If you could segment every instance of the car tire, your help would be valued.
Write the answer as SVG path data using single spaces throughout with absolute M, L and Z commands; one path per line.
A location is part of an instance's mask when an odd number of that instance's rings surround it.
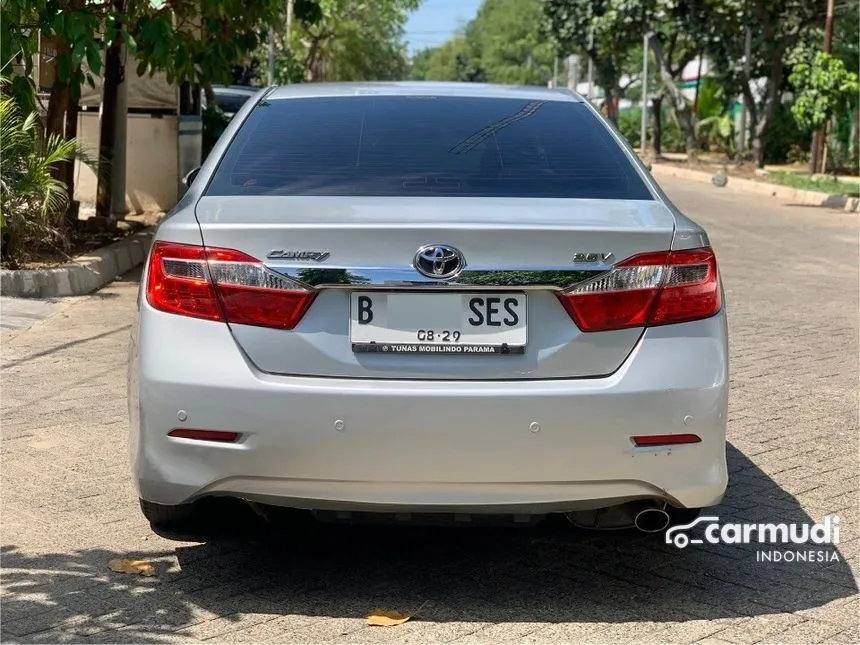
M 198 542 L 203 542 L 234 539 L 246 535 L 253 535 L 258 532 L 263 521 L 244 501 L 231 498 L 203 498 L 192 503 L 176 505 L 163 505 L 140 499 L 140 506 L 143 514 L 150 524 L 152 531 L 161 537 L 172 540 Z
M 153 525 L 166 528 L 171 527 L 179 527 L 190 523 L 198 517 L 197 509 L 193 504 L 172 505 L 164 505 L 141 499 L 139 500 L 141 510 L 146 519 Z

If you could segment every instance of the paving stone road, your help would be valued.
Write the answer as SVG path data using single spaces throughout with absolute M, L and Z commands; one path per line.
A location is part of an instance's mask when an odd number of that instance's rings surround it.
M 135 311 L 136 278 L 133 274 L 29 327 L 2 335 L 2 600 L 0 622 L 3 642 L 280 642 L 389 643 L 589 642 L 756 643 L 860 642 L 858 473 L 858 215 L 744 199 L 710 187 L 666 181 L 664 185 L 677 204 L 709 229 L 722 266 L 728 301 L 733 364 L 729 427 L 731 484 L 724 503 L 713 511 L 724 521 L 804 522 L 838 514 L 842 520 L 837 562 L 756 563 L 757 547 L 693 545 L 681 551 L 642 534 L 583 534 L 558 525 L 504 530 L 372 528 L 301 524 L 283 534 L 252 533 L 251 542 L 175 543 L 153 535 L 139 512 L 128 472 L 125 379 L 127 338 Z M 366 628 L 363 617 L 375 607 L 420 611 L 418 619 L 396 628 Z M 109 559 L 136 556 L 154 561 L 158 576 L 146 578 L 108 572 Z

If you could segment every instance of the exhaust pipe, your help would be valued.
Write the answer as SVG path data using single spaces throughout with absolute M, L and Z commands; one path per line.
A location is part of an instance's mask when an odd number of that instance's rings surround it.
M 670 522 L 670 516 L 666 511 L 660 508 L 645 508 L 637 513 L 634 518 L 634 525 L 638 530 L 648 533 L 655 533 L 660 532 L 666 529 Z

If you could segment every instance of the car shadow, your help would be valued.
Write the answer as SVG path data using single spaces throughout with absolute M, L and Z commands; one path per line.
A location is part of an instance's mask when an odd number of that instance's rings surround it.
M 408 612 L 419 608 L 422 621 L 587 623 L 676 622 L 777 614 L 813 608 L 857 594 L 858 586 L 838 547 L 776 547 L 780 550 L 822 548 L 837 555 L 824 562 L 758 562 L 756 553 L 763 545 L 694 545 L 681 550 L 655 536 L 633 532 L 589 532 L 574 530 L 558 517 L 534 527 L 499 529 L 327 524 L 295 512 L 288 523 L 270 527 L 257 524 L 256 515 L 237 512 L 223 516 L 223 536 L 208 543 L 176 545 L 176 550 L 144 554 L 157 565 L 155 578 L 108 573 L 107 564 L 112 558 L 133 556 L 95 549 L 63 554 L 28 556 L 11 546 L 3 548 L 3 633 L 20 641 L 52 640 L 59 620 L 65 633 L 90 634 L 89 641 L 158 643 L 177 638 L 176 629 L 213 620 L 225 632 L 241 623 L 291 617 L 355 619 L 348 629 L 360 629 L 368 612 L 379 606 Z M 727 453 L 732 479 L 724 504 L 707 512 L 725 522 L 815 523 L 824 518 L 809 518 L 797 501 L 730 444 Z

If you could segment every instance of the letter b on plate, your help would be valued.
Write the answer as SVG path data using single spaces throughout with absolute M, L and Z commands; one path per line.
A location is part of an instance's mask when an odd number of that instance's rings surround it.
M 360 296 L 357 298 L 358 312 L 358 324 L 362 325 L 371 323 L 373 319 L 372 302 L 371 298 L 367 296 Z

